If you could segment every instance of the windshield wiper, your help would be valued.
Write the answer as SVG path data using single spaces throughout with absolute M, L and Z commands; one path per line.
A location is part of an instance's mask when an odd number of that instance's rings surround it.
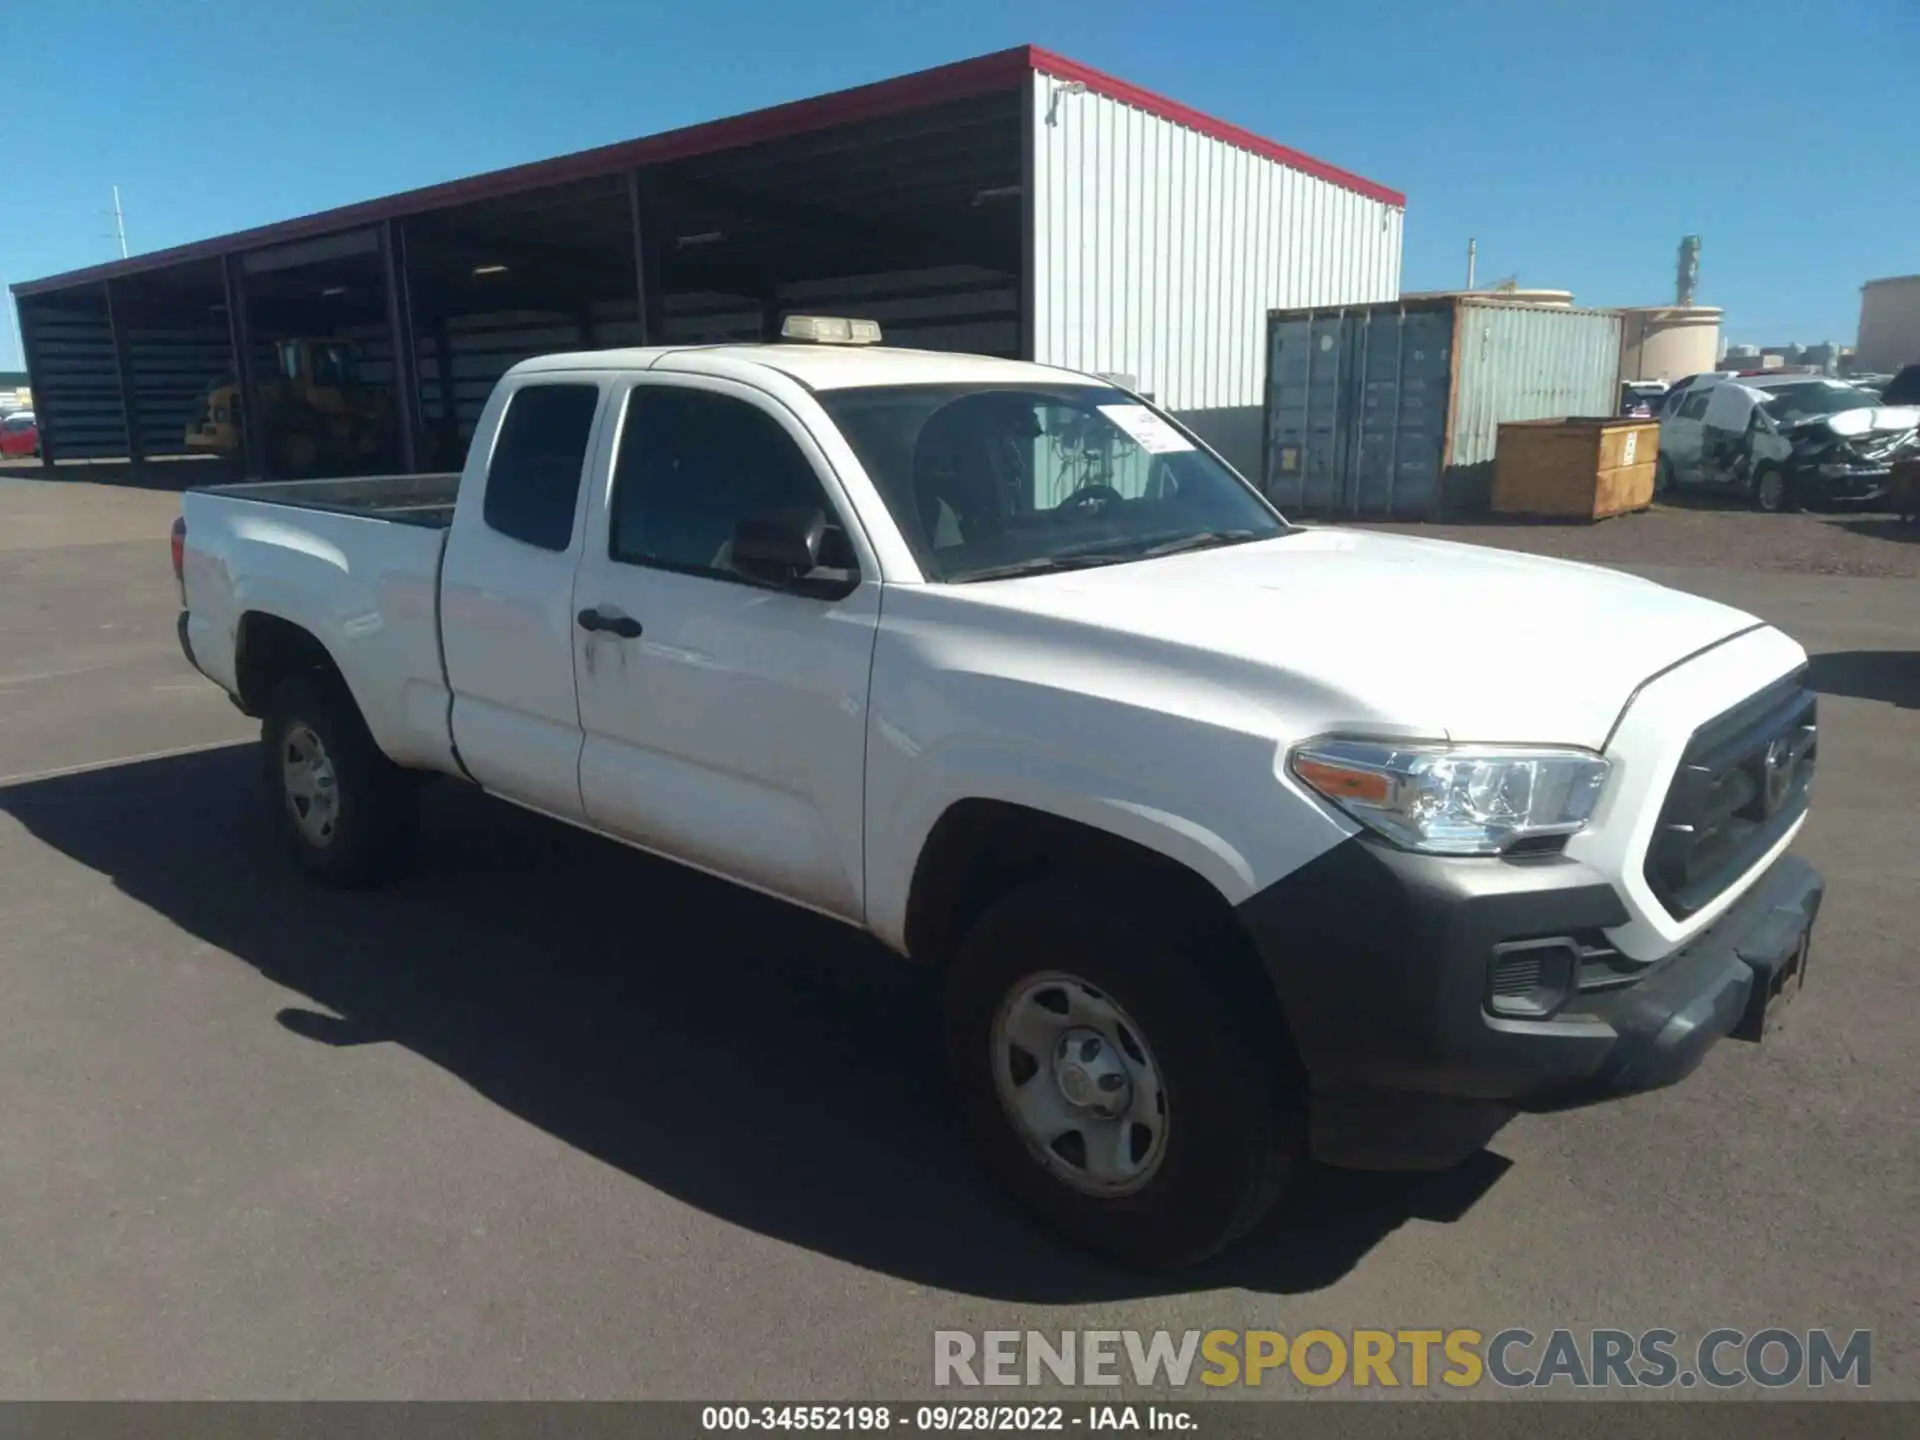
M 1043 556 L 975 570 L 954 578 L 950 583 L 970 583 L 975 581 L 1001 579 L 1098 567 L 1131 557 L 1104 552 L 1079 552 L 1053 556 Z
M 1259 538 L 1255 531 L 1243 529 L 1232 529 L 1200 532 L 1182 536 L 1125 553 L 1127 559 L 1142 559 L 1247 542 Z
M 1251 541 L 1259 538 L 1257 532 L 1243 528 L 1186 534 L 1139 548 L 1100 548 L 1034 558 L 973 571 L 956 578 L 952 583 L 1008 578 L 1089 568 Z

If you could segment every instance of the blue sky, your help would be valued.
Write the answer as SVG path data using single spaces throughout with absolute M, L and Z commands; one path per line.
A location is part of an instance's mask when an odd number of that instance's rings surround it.
M 612 0 L 299 0 L 22 0 L 6 8 L 0 89 L 13 156 L 0 205 L 0 277 L 16 282 L 112 258 L 110 187 L 120 185 L 132 249 L 155 249 L 330 206 L 735 112 L 1027 42 L 1054 49 L 1406 192 L 1405 289 L 1459 284 L 1468 236 L 1478 237 L 1480 277 L 1572 289 L 1579 304 L 1653 303 L 1669 298 L 1679 237 L 1703 235 L 1701 301 L 1726 307 L 1728 338 L 1766 343 L 1854 338 L 1862 281 L 1920 270 L 1920 0 L 1694 0 L 1682 6 L 1574 0 L 1342 0 L 1338 3 L 1012 0 L 678 0 L 670 6 Z M 18 363 L 11 324 L 0 339 L 0 366 Z

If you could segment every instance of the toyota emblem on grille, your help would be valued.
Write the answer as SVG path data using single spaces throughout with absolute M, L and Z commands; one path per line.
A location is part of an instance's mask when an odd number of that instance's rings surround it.
M 1799 761 L 1811 737 L 1808 731 L 1789 732 L 1776 737 L 1768 746 L 1763 757 L 1762 801 L 1765 815 L 1770 817 L 1776 814 L 1784 804 L 1790 791 Z

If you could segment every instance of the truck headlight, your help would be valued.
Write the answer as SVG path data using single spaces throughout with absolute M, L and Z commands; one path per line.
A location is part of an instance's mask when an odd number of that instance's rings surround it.
M 1572 835 L 1588 823 L 1611 768 L 1604 758 L 1586 751 L 1328 739 L 1303 743 L 1289 754 L 1289 771 L 1303 783 L 1357 821 L 1404 848 L 1431 854 L 1494 855 L 1532 837 Z

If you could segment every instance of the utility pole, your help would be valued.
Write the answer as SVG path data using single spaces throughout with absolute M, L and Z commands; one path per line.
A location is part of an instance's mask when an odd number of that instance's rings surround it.
M 122 259 L 128 258 L 129 254 L 119 189 L 116 183 L 113 187 L 113 217 L 115 225 L 115 235 L 117 239 Z
M 1476 268 L 1477 244 L 1475 239 L 1470 237 L 1467 249 L 1467 266 L 1466 289 L 1470 292 L 1474 289 Z
M 12 332 L 22 368 L 26 367 L 24 340 L 19 317 L 18 303 L 9 290 L 4 276 L 0 276 L 0 301 L 7 305 L 12 324 Z

